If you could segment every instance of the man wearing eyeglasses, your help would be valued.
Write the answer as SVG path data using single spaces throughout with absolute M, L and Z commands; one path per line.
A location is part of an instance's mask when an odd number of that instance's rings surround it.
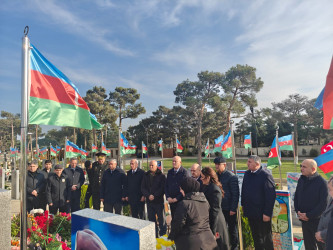
M 319 222 L 320 218 L 326 207 L 327 203 L 328 192 L 327 187 L 326 181 L 317 173 L 317 164 L 314 160 L 310 159 L 305 159 L 300 166 L 302 175 L 298 181 L 295 194 L 294 201 L 295 212 L 296 212 L 302 224 L 302 228 L 304 240 L 305 248 L 308 250 L 313 249 L 326 249 L 323 243 L 316 240 L 315 235 Z

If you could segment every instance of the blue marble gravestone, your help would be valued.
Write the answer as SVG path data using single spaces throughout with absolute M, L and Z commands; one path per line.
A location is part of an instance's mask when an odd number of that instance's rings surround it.
M 155 228 L 155 224 L 152 222 L 115 214 L 91 209 L 83 209 L 72 214 L 72 234 L 71 238 L 72 242 L 72 249 L 83 250 L 104 250 L 109 249 L 116 250 L 121 249 L 132 250 L 145 250 L 156 249 Z

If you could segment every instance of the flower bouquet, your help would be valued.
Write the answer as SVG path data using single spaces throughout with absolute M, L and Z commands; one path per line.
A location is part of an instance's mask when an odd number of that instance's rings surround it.
M 175 245 L 174 241 L 169 240 L 167 235 L 164 235 L 156 239 L 156 249 L 169 250 L 174 250 L 176 249 L 176 245 Z

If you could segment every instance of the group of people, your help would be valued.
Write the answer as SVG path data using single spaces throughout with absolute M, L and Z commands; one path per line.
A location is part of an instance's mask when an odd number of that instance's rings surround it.
M 226 168 L 226 161 L 222 156 L 214 159 L 215 169 L 208 167 L 203 168 L 198 164 L 194 164 L 191 168 L 191 174 L 182 166 L 181 157 L 175 155 L 172 162 L 173 168 L 169 170 L 166 177 L 159 169 L 155 160 L 149 161 L 149 170 L 146 172 L 138 167 L 138 162 L 135 158 L 130 161 L 130 169 L 127 173 L 117 166 L 117 161 L 113 159 L 106 161 L 106 155 L 101 152 L 97 154 L 98 160 L 93 163 L 89 161 L 85 162 L 89 183 L 85 199 L 85 207 L 90 207 L 89 201 L 92 196 L 92 205 L 94 209 L 100 210 L 102 203 L 106 212 L 121 213 L 123 204 L 129 202 L 132 217 L 144 219 L 144 205 L 147 204 L 148 220 L 155 222 L 156 236 L 164 235 L 167 230 L 165 215 L 165 203 L 164 196 L 170 207 L 172 219 L 169 238 L 175 241 L 177 249 L 238 249 L 237 211 L 240 196 L 244 215 L 248 220 L 254 242 L 255 249 L 274 249 L 272 237 L 272 215 L 276 196 L 274 179 L 271 174 L 262 167 L 260 156 L 250 155 L 247 162 L 248 169 L 245 173 L 241 191 L 239 188 L 237 176 Z M 327 183 L 317 172 L 317 166 L 314 160 L 307 159 L 300 164 L 302 174 L 297 185 L 294 202 L 296 212 L 302 224 L 305 249 L 326 249 L 333 249 L 332 237 L 327 237 L 329 233 L 333 234 L 333 226 L 332 215 L 333 207 L 332 198 L 328 200 L 328 192 L 333 198 L 333 177 Z M 36 208 L 46 208 L 47 203 L 51 213 L 62 212 L 74 212 L 80 209 L 81 187 L 85 180 L 83 170 L 77 166 L 77 159 L 71 158 L 69 167 L 65 169 L 60 165 L 56 165 L 52 171 L 51 161 L 46 160 L 44 169 L 39 172 L 36 160 L 29 163 L 27 179 L 27 211 Z
M 41 208 L 45 210 L 48 203 L 50 212 L 54 214 L 58 211 L 68 213 L 78 211 L 80 207 L 81 187 L 84 183 L 85 179 L 83 170 L 77 164 L 78 160 L 75 158 L 70 159 L 70 166 L 64 170 L 62 165 L 55 165 L 52 170 L 52 163 L 49 159 L 45 161 L 45 168 L 41 170 L 38 169 L 38 161 L 34 160 L 28 163 L 28 171 L 26 180 L 27 194 L 27 211 L 29 212 L 33 209 L 37 209 Z

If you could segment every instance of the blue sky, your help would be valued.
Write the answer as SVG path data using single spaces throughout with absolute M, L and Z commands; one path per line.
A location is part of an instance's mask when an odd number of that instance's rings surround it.
M 258 96 L 259 107 L 271 107 L 271 102 L 278 102 L 287 98 L 288 94 L 299 93 L 313 98 L 317 97 L 324 85 L 333 53 L 333 0 L 279 1 L 263 1 L 179 0 L 169 1 L 153 0 L 129 1 L 89 0 L 64 1 L 34 0 L 26 1 L 4 0 L 0 5 L 0 109 L 15 113 L 20 113 L 21 63 L 21 43 L 24 27 L 30 25 L 29 38 L 42 54 L 72 80 L 82 95 L 94 85 L 102 86 L 112 92 L 116 86 L 137 88 L 141 96 L 141 102 L 148 112 L 135 120 L 124 120 L 125 127 L 136 124 L 144 117 L 149 116 L 160 104 L 172 108 L 175 99 L 173 92 L 177 85 L 186 79 L 197 80 L 196 74 L 203 70 L 224 72 L 237 64 L 247 64 L 257 68 L 257 76 L 262 78 L 264 86 Z

